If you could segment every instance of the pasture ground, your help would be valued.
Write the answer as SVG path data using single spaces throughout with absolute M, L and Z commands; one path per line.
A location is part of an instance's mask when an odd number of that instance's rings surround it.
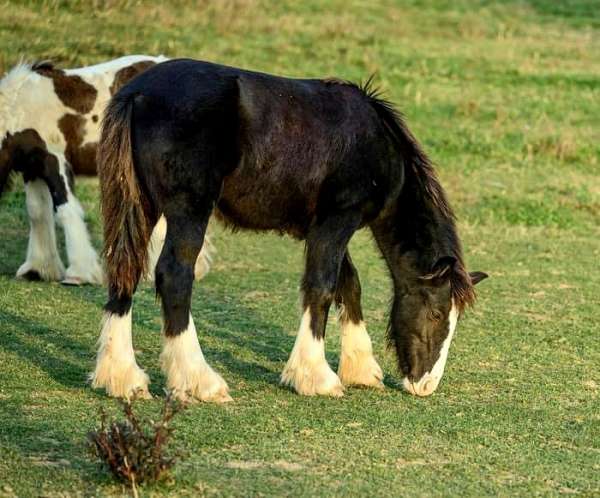
M 206 357 L 229 383 L 235 402 L 224 406 L 194 405 L 176 421 L 176 441 L 190 456 L 175 469 L 174 480 L 141 489 L 144 496 L 518 495 L 600 494 L 600 271 L 600 21 L 596 0 L 491 2 L 486 0 L 302 1 L 224 0 L 220 2 L 110 0 L 82 2 L 49 1 L 0 1 L 0 70 L 5 71 L 22 56 L 32 59 L 50 58 L 67 66 L 90 64 L 132 52 L 189 56 L 293 76 L 331 76 L 363 81 L 374 71 L 390 99 L 396 102 L 436 163 L 458 214 L 468 265 L 492 276 L 479 287 L 479 303 L 461 320 L 441 387 L 430 399 L 417 399 L 402 392 L 391 352 L 386 354 L 384 336 L 390 291 L 388 278 L 368 233 L 358 233 L 350 245 L 364 288 L 364 308 L 377 355 L 386 374 L 384 393 L 350 388 L 343 399 L 303 398 L 277 385 L 299 321 L 298 295 L 303 246 L 275 235 L 231 234 L 215 226 L 214 239 L 219 252 L 213 272 L 194 289 L 193 311 Z M 19 184 L 0 204 L 0 496 L 110 496 L 125 493 L 87 456 L 85 433 L 97 425 L 99 406 L 115 413 L 116 403 L 85 385 L 92 366 L 105 289 L 14 281 L 13 275 L 24 258 L 28 230 L 22 188 Z M 155 400 L 138 404 L 143 413 L 157 415 L 165 379 L 159 369 L 160 319 L 152 288 L 143 287 L 134 300 L 134 333 L 139 363 L 150 373 Z M 100 243 L 97 182 L 89 179 L 78 184 L 97 247 Z M 333 319 L 328 331 L 327 353 L 331 366 L 337 367 L 339 334 Z

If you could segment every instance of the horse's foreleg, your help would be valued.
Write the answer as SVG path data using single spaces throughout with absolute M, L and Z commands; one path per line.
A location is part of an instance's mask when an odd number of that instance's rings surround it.
M 47 185 L 41 177 L 25 182 L 26 203 L 30 224 L 30 232 L 28 244 L 26 261 L 21 265 L 16 274 L 17 278 L 21 278 L 29 280 L 40 280 L 57 281 L 62 279 L 64 274 L 64 267 L 57 250 L 52 198 Z
M 351 260 L 348 252 L 345 253 L 341 266 L 335 300 L 340 312 L 341 338 L 341 352 L 338 370 L 338 375 L 344 385 L 359 385 L 383 388 L 383 372 L 373 355 L 371 341 L 366 329 L 361 308 L 361 288 L 358 274 Z
M 325 355 L 325 332 L 328 312 L 334 298 L 341 263 L 349 240 L 357 225 L 354 215 L 331 218 L 312 229 L 307 238 L 306 265 L 302 286 L 303 296 L 303 315 L 295 343 L 281 377 L 281 382 L 294 388 L 299 394 L 310 395 L 316 394 L 338 396 L 343 395 L 343 387 L 339 378 L 328 364 Z
M 178 212 L 172 215 L 166 212 L 168 231 L 160 257 L 156 266 L 156 281 L 157 291 L 161 298 L 163 313 L 164 346 L 161 356 L 161 365 L 167 377 L 167 385 L 180 399 L 219 402 L 231 401 L 226 382 L 208 364 L 201 350 L 191 312 L 191 297 L 194 278 L 194 266 L 203 243 L 209 212 L 200 216 Z

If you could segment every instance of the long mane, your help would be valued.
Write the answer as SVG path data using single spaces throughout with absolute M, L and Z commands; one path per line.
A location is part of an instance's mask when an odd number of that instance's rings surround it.
M 366 96 L 404 160 L 407 177 L 411 177 L 418 183 L 421 193 L 427 202 L 436 212 L 438 217 L 444 224 L 449 253 L 457 260 L 451 275 L 451 284 L 452 294 L 456 305 L 461 312 L 466 307 L 473 304 L 476 296 L 471 279 L 465 267 L 461 244 L 456 227 L 456 217 L 448 201 L 445 191 L 441 185 L 433 164 L 407 126 L 402 115 L 391 102 L 383 98 L 380 90 L 373 85 L 373 76 L 363 84 L 357 86 Z

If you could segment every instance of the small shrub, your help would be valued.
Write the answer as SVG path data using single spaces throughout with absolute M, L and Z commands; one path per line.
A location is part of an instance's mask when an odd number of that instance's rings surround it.
M 158 422 L 141 419 L 134 413 L 133 406 L 135 399 L 130 401 L 120 400 L 125 419 L 120 421 L 114 420 L 107 424 L 107 416 L 105 410 L 101 409 L 101 425 L 99 429 L 88 432 L 88 438 L 93 454 L 108 468 L 115 478 L 125 483 L 131 487 L 133 495 L 137 497 L 137 485 L 142 483 L 159 481 L 165 477 L 181 455 L 166 448 L 173 434 L 173 428 L 169 426 L 173 418 L 182 410 L 183 406 L 172 394 L 168 394 L 161 411 L 161 416 Z

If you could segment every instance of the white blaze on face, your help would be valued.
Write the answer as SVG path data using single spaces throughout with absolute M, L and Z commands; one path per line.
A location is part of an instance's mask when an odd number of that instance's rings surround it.
M 419 396 L 429 396 L 436 390 L 440 382 L 444 372 L 450 346 L 452 340 L 454 335 L 459 314 L 453 299 L 451 309 L 449 315 L 449 329 L 448 334 L 442 345 L 438 359 L 432 368 L 430 372 L 426 372 L 420 380 L 412 383 L 406 376 L 403 381 L 403 387 L 412 394 Z

